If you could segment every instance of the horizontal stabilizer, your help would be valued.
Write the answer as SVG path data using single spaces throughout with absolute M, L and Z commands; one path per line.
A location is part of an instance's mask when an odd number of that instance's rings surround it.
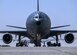
M 61 26 L 51 27 L 51 29 L 60 28 L 69 26 L 71 25 L 65 25 Z
M 25 29 L 27 28 L 21 27 L 16 26 L 6 25 L 8 27 L 17 28 L 21 29 Z

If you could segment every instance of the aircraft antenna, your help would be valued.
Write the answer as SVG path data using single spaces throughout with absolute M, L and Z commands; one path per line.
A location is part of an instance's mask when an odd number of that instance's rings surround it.
M 37 0 L 37 11 L 39 11 L 39 0 Z

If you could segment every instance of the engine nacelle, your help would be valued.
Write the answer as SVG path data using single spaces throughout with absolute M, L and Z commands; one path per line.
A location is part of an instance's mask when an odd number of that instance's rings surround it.
M 70 33 L 68 34 L 66 34 L 64 38 L 65 42 L 69 44 L 73 43 L 74 39 L 74 35 Z
M 4 34 L 6 35 L 3 35 L 3 42 L 7 44 L 11 43 L 12 41 L 12 35 L 8 34 Z

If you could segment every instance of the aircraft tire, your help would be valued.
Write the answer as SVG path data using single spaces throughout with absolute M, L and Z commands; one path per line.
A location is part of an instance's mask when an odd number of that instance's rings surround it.
M 51 44 L 52 46 L 51 42 L 47 42 L 47 44 L 50 48 Z
M 61 43 L 58 43 L 58 47 L 62 46 L 61 45 Z
M 36 43 L 35 46 L 40 47 L 41 45 L 41 43 Z
M 34 43 L 36 47 L 40 47 L 41 45 L 41 43 L 39 42 L 34 42 Z
M 22 42 L 20 43 L 16 43 L 16 47 L 23 47 L 24 44 Z
M 19 43 L 16 43 L 16 47 L 19 47 Z
M 54 48 L 56 46 L 58 45 L 55 43 L 53 43 Z

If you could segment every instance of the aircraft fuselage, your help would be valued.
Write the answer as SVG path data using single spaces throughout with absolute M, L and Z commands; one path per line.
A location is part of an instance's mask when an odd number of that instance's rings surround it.
M 49 34 L 51 25 L 51 22 L 47 14 L 46 14 L 42 12 L 38 11 L 33 13 L 28 17 L 26 24 L 27 30 L 29 34 L 33 37 L 38 37 L 36 36 L 40 35 L 40 37 L 44 37 L 45 35 Z

